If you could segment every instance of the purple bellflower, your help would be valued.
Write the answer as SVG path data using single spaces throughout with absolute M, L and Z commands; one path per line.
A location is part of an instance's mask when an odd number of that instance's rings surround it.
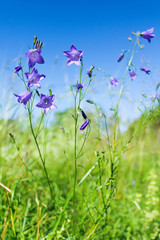
M 55 94 L 48 96 L 47 96 L 43 94 L 40 95 L 41 99 L 40 101 L 36 106 L 40 108 L 43 108 L 45 114 L 47 114 L 50 108 L 51 109 L 55 109 L 57 108 L 55 104 L 53 102 L 55 98 Z
M 41 88 L 40 81 L 46 77 L 46 76 L 42 74 L 43 75 L 38 74 L 38 70 L 35 68 L 34 67 L 31 73 L 25 73 L 25 75 L 28 80 L 28 87 L 32 87 L 34 85 L 39 88 Z
M 143 67 L 141 68 L 140 69 L 140 70 L 145 72 L 145 73 L 149 75 L 151 71 L 148 69 L 144 67 Z
M 37 63 L 42 64 L 44 63 L 44 59 L 43 58 L 40 54 L 41 54 L 41 49 L 30 49 L 29 52 L 28 52 L 25 54 L 28 59 L 28 64 L 30 69 L 31 68 Z
M 15 66 L 15 69 L 14 73 L 18 73 L 22 68 L 21 66 L 17 66 L 16 68 Z
M 111 86 L 112 88 L 118 85 L 119 84 L 121 83 L 113 77 L 111 77 L 110 80 Z
M 87 119 L 82 125 L 81 124 L 80 130 L 84 130 L 90 122 L 91 121 Z
M 80 83 L 76 85 L 77 89 L 80 90 L 78 89 L 83 89 L 84 88 L 82 84 Z
M 81 113 L 83 118 L 86 119 L 87 119 L 87 116 L 84 111 L 80 108 Z
M 87 70 L 87 73 L 90 78 L 92 77 L 92 72 L 94 68 L 94 66 L 92 64 L 89 70 Z
M 80 65 L 81 64 L 80 59 L 81 61 L 81 57 L 83 53 L 83 51 L 81 51 L 77 50 L 73 44 L 72 43 L 70 51 L 64 51 L 63 54 L 67 57 L 69 58 L 67 62 L 67 65 L 70 65 L 74 63 L 77 65 Z
M 14 94 L 17 98 L 18 96 L 18 100 L 17 100 L 19 103 L 23 103 L 25 108 L 26 108 L 26 105 L 27 103 L 30 99 L 32 95 L 32 92 L 28 91 L 21 93 L 20 95 Z
M 119 57 L 117 61 L 118 62 L 119 62 L 123 59 L 124 55 L 124 53 L 122 53 Z
M 129 72 L 131 79 L 132 80 L 134 80 L 137 76 L 135 72 L 131 70 Z
M 151 42 L 151 38 L 154 38 L 155 36 L 156 35 L 152 34 L 154 30 L 154 28 L 150 28 L 152 29 L 149 29 L 145 31 L 140 34 L 142 38 L 143 37 L 145 39 L 147 39 L 149 43 Z

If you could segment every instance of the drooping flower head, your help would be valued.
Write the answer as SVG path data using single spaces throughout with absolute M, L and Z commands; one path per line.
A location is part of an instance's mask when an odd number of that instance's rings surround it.
M 151 71 L 148 69 L 144 67 L 143 67 L 141 68 L 140 69 L 140 70 L 145 72 L 145 73 L 149 75 Z
M 124 55 L 124 53 L 122 53 L 119 57 L 117 61 L 118 62 L 119 62 L 123 59 Z
M 24 92 L 18 95 L 17 94 L 13 94 L 17 97 L 18 97 L 18 100 L 16 100 L 20 103 L 23 103 L 25 108 L 26 108 L 26 105 L 27 103 L 30 99 L 32 95 L 32 92 L 28 91 L 27 91 L 25 92 Z
M 94 68 L 94 66 L 92 64 L 89 70 L 87 70 L 87 73 L 90 78 L 92 77 L 92 72 Z
M 84 111 L 80 108 L 79 109 L 81 112 L 83 118 L 86 119 L 87 119 L 87 116 Z
M 47 114 L 50 108 L 51 109 L 55 109 L 57 108 L 55 104 L 53 102 L 55 98 L 55 94 L 48 96 L 47 96 L 43 94 L 40 95 L 41 99 L 40 101 L 36 106 L 40 108 L 43 108 L 45 114 Z
M 137 76 L 135 72 L 131 70 L 129 72 L 131 79 L 132 80 L 134 80 Z
M 21 66 L 17 66 L 16 68 L 15 66 L 15 69 L 14 73 L 18 73 L 22 68 Z
M 40 81 L 46 77 L 46 76 L 42 74 L 43 75 L 38 74 L 38 70 L 35 68 L 34 67 L 31 73 L 25 73 L 25 75 L 28 80 L 28 87 L 32 87 L 34 85 L 39 88 L 41 88 Z
M 63 53 L 65 56 L 69 58 L 67 62 L 67 65 L 70 65 L 74 63 L 77 65 L 80 65 L 81 64 L 80 59 L 81 61 L 81 57 L 83 53 L 84 52 L 80 50 L 80 51 L 76 49 L 74 45 L 72 43 L 70 51 L 64 51 Z
M 28 64 L 30 69 L 31 68 L 37 63 L 42 64 L 44 63 L 44 59 L 43 58 L 40 54 L 41 54 L 41 49 L 30 49 L 29 52 L 28 52 L 25 54 L 28 59 Z
M 76 85 L 76 87 L 79 91 L 79 89 L 83 89 L 84 88 L 82 84 L 80 83 Z
M 110 77 L 110 81 L 111 85 L 112 88 L 118 85 L 119 84 L 121 83 L 113 77 Z
M 87 119 L 82 125 L 81 124 L 80 130 L 84 130 L 90 122 L 91 121 Z
M 151 42 L 151 38 L 154 38 L 155 36 L 156 35 L 152 34 L 154 30 L 154 28 L 150 28 L 152 29 L 149 29 L 145 31 L 144 30 L 141 34 L 140 32 L 141 37 L 143 37 L 143 38 L 148 40 L 149 44 Z

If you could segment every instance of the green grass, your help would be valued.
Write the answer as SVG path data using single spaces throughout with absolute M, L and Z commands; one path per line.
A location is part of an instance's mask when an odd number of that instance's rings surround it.
M 55 123 L 48 128 L 43 129 L 39 138 L 40 146 L 45 157 L 46 161 L 46 165 L 53 189 L 56 202 L 55 206 L 52 205 L 49 191 L 45 176 L 29 127 L 27 117 L 20 121 L 8 120 L 10 121 L 1 120 L 0 125 L 0 182 L 11 190 L 11 193 L 0 185 L 0 235 L 2 240 L 19 239 L 78 239 L 92 239 L 96 240 L 115 239 L 142 239 L 146 240 L 155 239 L 159 239 L 160 229 L 160 211 L 159 198 L 160 176 L 159 168 L 160 164 L 160 150 L 159 146 L 160 134 L 160 119 L 158 115 L 153 122 L 146 126 L 143 131 L 136 136 L 123 156 L 120 157 L 120 163 L 118 167 L 117 184 L 117 191 L 116 196 L 110 205 L 105 217 L 101 216 L 103 201 L 102 194 L 108 194 L 100 183 L 105 181 L 109 175 L 109 164 L 108 160 L 109 154 L 108 148 L 105 137 L 97 130 L 96 121 L 91 113 L 89 117 L 92 119 L 91 132 L 84 148 L 82 156 L 77 160 L 78 170 L 77 183 L 81 182 L 76 189 L 76 196 L 73 202 L 70 192 L 73 187 L 74 171 L 74 154 L 73 150 L 74 142 L 74 130 L 73 128 L 74 122 L 71 116 L 66 112 L 57 114 Z M 127 132 L 121 136 L 121 140 L 117 145 L 118 149 L 121 145 L 121 141 L 126 142 L 128 138 L 132 136 L 133 132 L 137 129 L 140 123 L 140 119 L 132 124 Z M 82 133 L 79 133 L 78 140 L 78 147 L 83 139 Z M 102 180 L 97 173 L 102 171 Z M 64 131 L 60 128 L 60 124 L 64 127 Z

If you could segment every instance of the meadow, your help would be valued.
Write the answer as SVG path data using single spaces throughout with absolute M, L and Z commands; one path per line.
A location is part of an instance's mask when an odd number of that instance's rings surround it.
M 94 72 L 96 67 L 92 65 L 87 71 L 84 79 L 83 75 L 84 67 L 83 51 L 79 50 L 72 44 L 70 50 L 62 53 L 68 58 L 67 65 L 76 64 L 79 69 L 79 79 L 69 87 L 73 97 L 73 108 L 60 111 L 54 102 L 55 96 L 52 89 L 48 89 L 48 95 L 44 94 L 41 85 L 47 76 L 38 73 L 38 64 L 44 64 L 43 53 L 43 43 L 34 36 L 33 45 L 25 55 L 28 62 L 28 70 L 24 69 L 22 61 L 19 62 L 14 71 L 18 81 L 24 86 L 24 93 L 14 93 L 15 101 L 19 100 L 17 104 L 24 106 L 24 115 L 19 119 L 0 119 L 0 200 L 0 235 L 2 240 L 24 239 L 49 240 L 53 239 L 84 240 L 91 239 L 98 240 L 113 239 L 117 240 L 126 239 L 141 240 L 160 239 L 160 224 L 159 181 L 160 176 L 159 169 L 160 162 L 159 137 L 160 113 L 158 88 L 159 84 L 155 87 L 155 95 L 151 97 L 142 92 L 142 108 L 138 107 L 141 114 L 139 118 L 128 125 L 125 131 L 121 131 L 121 117 L 119 113 L 120 105 L 126 86 L 136 80 L 137 75 L 135 70 L 134 55 L 143 48 L 142 42 L 147 41 L 150 45 L 151 39 L 155 37 L 153 28 L 142 32 L 133 33 L 129 40 L 131 44 L 131 50 L 123 51 L 117 60 L 118 64 L 128 58 L 121 81 L 113 76 L 106 77 L 110 97 L 115 99 L 115 105 L 110 107 L 111 116 L 103 110 L 103 103 L 99 106 L 94 99 L 87 99 L 87 93 L 96 77 Z M 57 108 L 53 122 L 47 125 L 47 115 Z M 144 66 L 139 69 L 146 75 L 150 75 L 150 70 Z M 82 107 L 84 101 L 91 109 L 86 112 Z M 34 115 L 35 107 L 40 113 L 38 117 Z M 116 98 L 114 91 L 117 87 L 119 89 Z M 130 81 L 126 80 L 129 75 Z

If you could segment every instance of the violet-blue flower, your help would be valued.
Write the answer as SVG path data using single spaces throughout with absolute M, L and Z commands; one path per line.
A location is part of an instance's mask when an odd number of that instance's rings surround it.
M 15 66 L 15 69 L 14 73 L 18 73 L 22 68 L 21 66 L 17 66 L 16 68 Z
M 94 66 L 92 64 L 89 70 L 87 70 L 87 73 L 90 78 L 92 77 L 92 72 L 94 68 Z
M 80 51 L 76 49 L 74 45 L 72 43 L 70 51 L 64 51 L 63 54 L 67 57 L 69 58 L 67 62 L 67 65 L 70 65 L 74 63 L 77 65 L 80 65 L 81 62 L 80 62 L 82 54 L 83 54 L 83 51 L 80 50 Z
M 80 108 L 81 113 L 83 118 L 86 119 L 87 119 L 87 116 L 84 111 Z
M 131 70 L 129 72 L 131 79 L 132 80 L 134 80 L 137 76 L 135 72 Z
M 83 89 L 84 88 L 82 84 L 80 83 L 76 85 L 77 89 L 80 90 L 78 89 Z
M 28 52 L 25 54 L 28 59 L 29 68 L 33 67 L 36 63 L 42 64 L 44 63 L 44 59 L 43 58 L 40 54 L 41 54 L 41 49 L 30 49 L 29 52 Z
M 25 73 L 25 75 L 28 80 L 28 87 L 32 87 L 34 85 L 39 88 L 41 88 L 40 81 L 46 77 L 46 76 L 42 74 L 43 75 L 38 74 L 38 70 L 35 68 L 34 67 L 31 73 Z
M 24 92 L 18 95 L 17 94 L 13 94 L 17 97 L 18 97 L 18 100 L 16 100 L 20 103 L 23 103 L 25 108 L 26 108 L 26 105 L 27 103 L 30 99 L 32 95 L 32 92 L 28 91 L 27 91 L 25 92 Z
M 118 62 L 119 62 L 123 59 L 124 55 L 124 53 L 122 53 L 119 57 L 117 61 Z
M 82 125 L 81 124 L 80 130 L 84 130 L 90 122 L 91 121 L 87 119 Z
M 53 102 L 55 98 L 55 94 L 48 96 L 47 96 L 43 94 L 40 95 L 41 99 L 40 101 L 36 106 L 40 108 L 43 108 L 45 114 L 47 114 L 50 108 L 51 109 L 55 109 L 57 108 L 55 104 Z
M 112 88 L 118 85 L 119 84 L 121 83 L 113 77 L 110 77 L 110 81 L 111 85 Z
M 143 37 L 145 39 L 147 39 L 149 43 L 151 42 L 151 38 L 154 38 L 155 36 L 156 35 L 152 34 L 154 30 L 154 28 L 150 28 L 152 29 L 147 29 L 149 30 L 144 31 L 140 34 L 142 38 Z
M 140 70 L 145 72 L 146 74 L 150 74 L 151 71 L 148 69 L 144 67 L 143 67 L 141 68 L 140 69 Z

